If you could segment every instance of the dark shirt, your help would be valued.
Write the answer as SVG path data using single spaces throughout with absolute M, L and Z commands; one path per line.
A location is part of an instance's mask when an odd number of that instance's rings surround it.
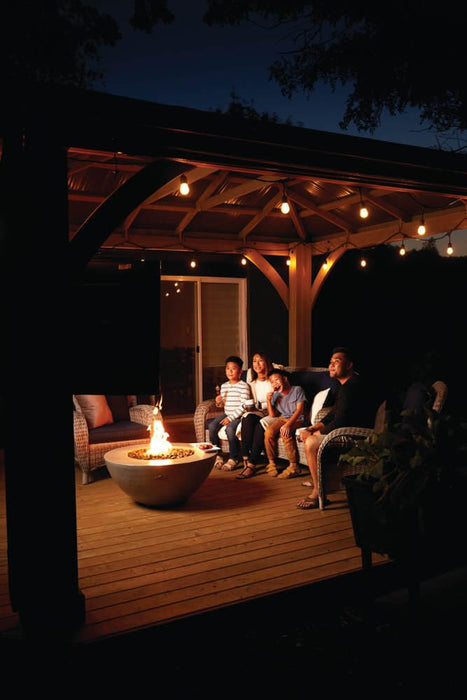
M 354 373 L 345 383 L 340 386 L 332 409 L 322 420 L 326 427 L 320 432 L 327 434 L 336 428 L 352 426 L 365 427 L 373 427 L 375 422 L 376 410 L 376 403 L 374 393 L 360 375 Z

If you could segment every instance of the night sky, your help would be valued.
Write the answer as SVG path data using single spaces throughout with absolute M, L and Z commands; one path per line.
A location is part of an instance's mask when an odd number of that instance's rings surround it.
M 123 38 L 116 47 L 103 49 L 101 68 L 105 77 L 105 84 L 95 84 L 95 89 L 117 95 L 170 105 L 189 107 L 204 110 L 225 110 L 231 100 L 232 93 L 261 113 L 276 114 L 281 122 L 290 119 L 294 125 L 320 130 L 426 147 L 440 147 L 435 137 L 425 126 L 420 125 L 418 111 L 413 110 L 399 117 L 385 116 L 381 127 L 372 134 L 358 132 L 354 127 L 344 131 L 338 127 L 344 113 L 346 92 L 342 87 L 336 94 L 324 86 L 308 97 L 301 92 L 291 99 L 282 96 L 278 85 L 268 79 L 268 66 L 284 52 L 290 51 L 293 45 L 285 28 L 267 29 L 263 26 L 245 23 L 235 27 L 209 27 L 201 21 L 206 8 L 203 0 L 171 0 L 169 5 L 176 17 L 175 22 L 169 25 L 160 24 L 155 26 L 151 34 L 133 30 L 127 22 L 132 12 L 133 0 L 95 0 L 94 4 L 102 11 L 108 12 L 118 21 Z M 452 237 L 456 255 L 467 255 L 467 237 L 464 231 Z M 442 239 L 438 250 L 445 254 L 446 241 Z M 440 145 L 445 148 L 455 148 L 457 144 L 446 142 Z

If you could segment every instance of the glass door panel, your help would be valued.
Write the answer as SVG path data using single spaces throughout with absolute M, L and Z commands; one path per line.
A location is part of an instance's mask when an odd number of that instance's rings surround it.
M 163 414 L 167 416 L 181 415 L 194 413 L 196 405 L 196 383 L 195 360 L 196 334 L 195 312 L 196 294 L 196 281 L 162 278 L 161 283 L 160 308 L 160 343 L 161 347 L 160 364 L 160 378 L 162 397 L 162 406 Z

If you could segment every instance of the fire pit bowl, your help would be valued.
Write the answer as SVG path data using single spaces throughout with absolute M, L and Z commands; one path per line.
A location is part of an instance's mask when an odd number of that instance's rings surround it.
M 201 485 L 210 473 L 214 464 L 216 452 L 207 452 L 197 447 L 182 443 L 172 445 L 176 448 L 193 450 L 193 454 L 175 459 L 168 459 L 160 458 L 147 460 L 129 456 L 129 452 L 147 448 L 147 445 L 137 445 L 131 448 L 125 447 L 115 449 L 106 453 L 104 457 L 107 468 L 111 476 L 122 490 L 138 503 L 150 506 L 170 506 L 184 503 Z

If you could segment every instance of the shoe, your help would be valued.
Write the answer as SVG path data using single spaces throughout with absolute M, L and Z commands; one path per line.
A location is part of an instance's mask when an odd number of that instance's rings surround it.
M 300 466 L 296 464 L 289 464 L 289 466 L 280 474 L 278 476 L 279 479 L 287 479 L 296 477 L 300 475 L 301 471 Z
M 230 458 L 222 465 L 222 470 L 227 471 L 231 471 L 235 469 L 239 466 L 239 460 Z
M 278 473 L 277 467 L 275 463 L 269 462 L 266 467 L 266 471 L 270 476 L 275 477 L 279 474 Z
M 246 463 L 239 475 L 235 477 L 236 479 L 241 480 L 253 477 L 256 473 L 256 468 L 253 464 L 249 463 Z
M 222 469 L 224 462 L 222 456 L 218 455 L 217 456 L 214 463 L 214 468 L 221 469 Z
M 301 509 L 314 509 L 319 507 L 319 501 L 318 497 L 310 497 L 306 496 L 303 500 L 298 503 L 297 502 L 297 507 Z
M 302 486 L 305 487 L 309 488 L 313 488 L 313 484 L 312 481 L 304 481 L 306 482 L 302 482 Z

